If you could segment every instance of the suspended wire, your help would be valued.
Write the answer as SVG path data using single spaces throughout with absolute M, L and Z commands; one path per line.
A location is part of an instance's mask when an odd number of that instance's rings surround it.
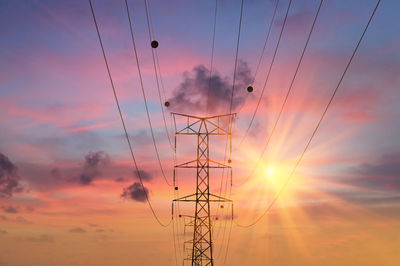
M 233 80 L 231 94 L 229 111 L 229 115 L 232 111 L 233 105 L 234 92 L 236 79 L 237 66 L 239 50 L 240 38 L 242 22 L 243 12 L 244 0 L 241 0 L 240 18 L 239 23 L 237 39 L 236 46 L 235 60 L 234 65 Z M 230 119 L 230 122 L 232 122 L 232 119 Z M 230 123 L 230 127 L 231 125 L 233 123 Z
M 225 198 L 227 193 L 228 179 L 230 175 L 232 179 L 232 171 L 228 171 L 230 170 L 226 171 L 225 188 L 224 195 L 223 197 Z M 223 193 L 222 191 L 223 187 L 223 183 L 224 177 L 223 179 L 224 174 L 224 170 L 223 172 L 223 176 L 221 177 L 221 181 L 219 191 L 219 196 L 221 197 Z M 218 215 L 220 208 L 221 203 L 219 203 L 216 211 L 216 215 Z M 217 237 L 218 239 L 219 233 L 219 232 L 218 230 Z
M 178 258 L 177 245 L 179 246 L 179 241 L 178 239 L 178 244 L 175 242 L 177 242 L 176 237 L 179 236 L 178 229 L 179 225 L 176 219 L 175 218 L 176 214 L 175 213 L 175 209 L 176 205 L 174 201 L 172 201 L 172 209 L 173 207 L 172 214 L 172 223 L 173 233 L 174 249 L 174 253 L 176 261 L 177 266 L 178 265 L 178 261 L 177 263 Z M 174 197 L 176 197 L 176 193 L 174 191 Z M 176 232 L 175 230 L 175 226 L 177 227 Z
M 236 73 L 238 57 L 239 49 L 240 36 L 242 21 L 243 12 L 244 0 L 241 0 L 240 18 L 239 20 L 238 35 L 236 45 L 236 52 L 234 66 L 234 72 L 233 77 L 232 88 L 230 104 L 230 108 L 229 113 L 231 113 L 233 104 L 234 89 L 235 85 L 236 77 Z M 226 163 L 228 149 L 228 145 L 229 135 L 227 135 L 223 162 Z M 229 133 L 231 130 L 233 121 L 231 116 L 230 115 L 228 124 L 229 128 Z M 222 169 L 221 182 L 221 186 L 222 186 L 223 181 L 222 180 L 224 175 L 225 169 L 225 168 Z M 220 186 L 220 194 L 221 192 L 221 188 Z M 229 159 L 230 157 L 232 155 L 229 155 Z
M 224 239 L 225 241 L 225 234 L 227 222 L 225 211 L 226 213 L 228 212 L 228 208 L 223 208 L 225 209 L 221 210 L 221 214 L 220 214 L 223 219 L 223 229 L 219 228 L 219 230 L 214 234 L 215 238 L 215 239 L 219 239 L 219 237 L 222 230 L 222 238 L 220 247 L 218 253 L 216 257 L 218 257 L 222 254 Z M 225 192 L 223 197 L 226 198 L 226 196 L 228 193 L 228 188 L 227 184 L 228 182 L 228 178 L 229 174 L 227 173 L 225 185 Z M 219 204 L 217 208 L 216 214 L 217 216 L 219 215 L 220 207 L 221 205 Z M 232 191 L 229 191 L 228 200 L 230 197 L 230 192 Z M 221 190 L 219 196 L 223 195 L 222 194 Z M 221 187 L 222 189 L 222 185 L 221 183 Z M 230 189 L 232 188 L 231 186 Z
M 166 104 L 167 101 L 166 94 L 166 92 L 162 76 L 161 72 L 162 73 L 160 65 L 159 60 L 157 49 L 153 52 L 155 52 L 155 57 L 159 75 L 159 78 L 163 94 L 163 100 Z M 174 150 L 173 143 L 172 145 L 171 135 L 174 133 L 170 134 L 169 132 L 165 116 L 165 113 L 163 113 L 164 126 L 167 133 L 168 141 L 173 151 Z M 170 122 L 172 122 L 172 114 L 170 117 Z M 148 17 L 150 17 L 150 24 L 151 22 L 151 16 Z M 170 125 L 171 128 L 174 128 L 172 127 L 174 126 Z M 150 13 L 148 14 L 150 15 Z M 152 25 L 151 23 L 150 25 Z
M 106 56 L 103 44 L 98 26 L 91 0 L 89 0 L 90 7 L 97 33 L 102 52 L 108 75 L 111 85 L 121 121 L 130 152 L 134 165 L 137 174 L 147 202 L 152 213 L 155 219 L 160 226 L 166 227 L 170 224 L 172 220 L 165 224 L 161 222 L 154 209 L 150 201 L 147 192 L 146 194 L 146 189 L 143 183 L 142 177 L 136 159 L 134 155 L 133 150 L 127 130 L 120 106 L 118 98 L 116 92 L 114 84 Z
M 263 97 L 266 86 L 269 80 L 270 75 L 272 68 L 274 64 L 277 53 L 281 39 L 287 20 L 292 1 L 293 0 L 290 0 L 288 6 L 279 36 L 277 44 L 276 44 L 272 59 L 267 74 L 262 90 L 255 109 L 249 124 L 244 135 L 241 139 L 238 146 L 241 146 L 243 142 L 246 138 L 247 137 L 251 127 L 253 123 Z
M 162 99 L 160 87 L 161 73 L 159 65 L 158 56 L 155 55 L 155 48 L 151 48 L 152 58 L 155 76 L 156 78 L 156 82 L 159 101 L 162 113 L 165 131 L 170 145 L 173 150 L 173 147 L 168 128 L 166 120 L 164 111 L 164 107 Z M 152 27 L 149 8 L 148 0 L 144 0 L 145 3 L 146 17 L 148 27 L 149 39 L 151 43 L 153 40 L 154 33 Z M 163 86 L 164 94 L 164 99 L 165 97 L 165 90 Z M 157 70 L 157 65 L 159 70 L 158 72 Z
M 242 227 L 250 227 L 258 223 L 266 214 L 270 212 L 271 209 L 282 193 L 288 184 L 300 163 L 304 155 L 309 147 L 319 128 L 338 90 L 345 76 L 356 53 L 372 20 L 381 1 L 382 0 L 378 0 L 376 5 L 363 31 L 361 36 L 358 41 L 352 54 L 348 61 L 335 89 L 326 106 L 323 113 L 307 143 L 301 155 L 297 161 L 293 169 L 282 187 L 278 192 L 270 204 L 268 205 L 266 210 L 256 220 L 249 224 L 243 225 L 238 223 L 234 220 L 235 225 Z
M 226 228 L 228 221 L 227 216 L 228 218 L 228 208 L 225 208 L 227 214 L 226 215 L 224 220 L 224 224 L 221 244 L 220 249 L 218 255 L 219 257 L 222 253 L 222 250 L 224 246 L 223 243 L 225 238 Z M 230 228 L 228 232 L 226 248 L 225 247 L 225 252 L 224 261 L 223 265 L 225 265 L 227 254 L 228 252 L 231 235 L 231 230 L 233 221 L 233 217 L 231 217 L 230 224 Z M 228 177 L 226 178 L 225 187 L 225 193 L 224 197 L 226 197 L 226 194 L 228 194 L 227 198 L 231 198 L 232 186 L 229 187 L 229 192 L 227 192 L 228 190 Z M 233 215 L 233 201 L 231 204 L 231 209 Z M 218 233 L 219 234 L 221 230 L 219 230 Z
M 228 212 L 229 212 L 228 208 L 224 208 L 226 209 L 226 214 L 224 214 L 224 211 L 222 211 L 222 216 L 224 219 L 224 224 L 223 228 L 221 244 L 218 255 L 219 257 L 222 253 L 222 251 L 224 247 L 223 243 L 224 243 L 226 233 L 226 229 L 228 222 Z M 230 185 L 229 192 L 228 191 L 227 193 L 228 189 L 226 184 L 225 189 L 226 194 L 228 194 L 228 198 L 232 197 L 231 196 L 232 187 Z M 225 250 L 225 252 L 227 252 L 229 244 L 230 238 L 230 232 L 231 234 L 230 230 L 228 233 L 227 240 L 227 244 Z M 221 228 L 218 232 L 219 235 L 221 231 Z M 231 218 L 230 223 L 232 223 L 232 219 L 234 218 Z M 233 208 L 233 207 L 231 204 L 231 208 Z M 234 203 L 230 203 L 232 204 Z M 225 215 L 225 217 L 223 216 Z
M 178 266 L 178 257 L 176 245 L 175 228 L 174 214 L 172 214 L 172 231 L 173 237 L 174 253 L 175 261 L 175 265 Z
M 177 244 L 179 252 L 178 252 L 181 258 L 184 258 L 184 251 L 181 250 L 181 245 L 185 245 L 184 244 L 185 241 L 182 242 L 180 235 L 182 234 L 182 230 L 179 228 L 182 228 L 182 217 L 178 217 L 181 213 L 180 208 L 179 201 L 173 204 L 175 204 L 177 206 L 177 210 L 179 211 L 175 212 L 175 218 L 177 226 L 177 232 L 176 230 L 177 240 Z M 177 194 L 177 198 L 179 198 L 179 191 Z M 185 225 L 183 222 L 183 227 L 185 231 Z
M 172 202 L 173 209 L 172 212 L 172 220 L 174 239 L 174 250 L 176 262 L 176 266 L 178 266 L 178 254 L 179 256 L 179 260 L 184 258 L 179 247 L 180 245 L 179 230 L 180 223 L 179 222 L 178 214 L 182 213 L 180 211 L 179 201 L 178 200 L 177 205 L 173 200 Z M 179 187 L 176 171 L 175 164 L 176 166 L 176 135 L 174 139 L 173 159 L 174 169 L 173 178 L 174 186 Z M 175 199 L 179 198 L 179 190 L 174 190 L 174 195 Z M 177 210 L 176 212 L 174 206 L 177 206 Z M 179 252 L 177 252 L 177 247 L 178 245 L 178 248 Z M 175 230 L 175 224 L 176 226 L 176 233 Z M 177 245 L 176 243 L 176 237 L 177 239 Z
M 236 49 L 234 65 L 233 79 L 232 86 L 230 103 L 229 110 L 229 114 L 231 114 L 233 105 L 234 89 L 235 88 L 236 76 L 237 65 L 239 49 L 240 40 L 240 36 L 242 23 L 244 0 L 241 0 L 240 16 L 239 21 L 238 32 L 236 44 Z M 227 157 L 228 145 L 229 135 L 227 135 L 225 148 L 224 157 L 224 165 L 226 162 Z M 233 121 L 232 116 L 229 116 L 229 124 L 228 122 L 229 129 L 229 133 L 231 130 Z M 222 180 L 224 175 L 225 169 L 224 167 L 222 170 L 221 180 L 221 184 L 222 184 Z M 229 160 L 231 156 L 231 151 L 229 151 Z M 220 191 L 221 193 L 221 188 Z
M 166 92 L 162 77 L 162 72 L 160 67 L 158 54 L 157 49 L 154 50 L 155 54 L 155 57 L 158 70 L 160 82 L 163 94 L 164 100 L 165 102 L 166 100 Z M 148 2 L 148 13 L 150 25 L 150 34 L 152 40 L 154 37 L 154 30 L 153 26 L 151 12 L 150 5 Z
M 136 45 L 134 37 L 133 28 L 131 20 L 130 13 L 127 0 L 125 0 L 126 9 L 129 22 L 129 25 L 133 47 L 135 57 L 138 71 L 140 81 L 141 89 L 144 101 L 147 117 L 148 122 L 152 138 L 153 144 L 156 154 L 159 166 L 163 177 L 165 181 L 168 186 L 172 186 L 174 185 L 170 184 L 166 177 L 161 161 L 156 141 L 152 125 L 148 106 L 145 92 L 140 68 L 140 64 L 137 53 Z
M 252 82 L 249 85 L 253 86 L 257 76 L 262 60 L 264 56 L 266 47 L 269 39 L 271 30 L 272 28 L 273 22 L 275 18 L 279 2 L 279 0 L 276 0 L 275 3 L 275 8 L 274 6 L 273 14 L 269 23 L 269 26 L 268 26 L 266 35 L 263 47 L 255 70 Z M 240 108 L 237 113 L 239 114 L 244 105 L 244 103 Z M 246 94 L 246 97 L 244 101 L 242 102 L 246 102 L 246 100 L 250 94 Z M 235 148 L 235 149 L 239 149 L 239 146 Z
M 228 236 L 226 248 L 226 250 L 223 263 L 222 265 L 224 266 L 226 265 L 227 257 L 229 249 L 230 242 L 232 229 L 233 221 L 234 221 L 232 216 L 232 219 L 230 223 L 230 226 Z
M 240 16 L 239 21 L 238 32 L 236 44 L 234 67 L 232 86 L 230 102 L 229 109 L 229 114 L 231 114 L 233 106 L 234 91 L 235 87 L 236 79 L 237 66 L 239 50 L 240 40 L 242 22 L 244 5 L 244 0 L 241 0 Z M 223 162 L 226 163 L 228 149 L 229 135 L 227 135 L 226 138 L 226 142 Z M 232 116 L 229 116 L 229 121 L 228 125 L 229 129 L 228 132 L 231 132 L 232 128 L 233 121 Z M 221 189 L 223 181 L 223 177 L 225 172 L 225 168 L 223 168 L 222 171 L 221 180 L 220 195 L 221 197 Z M 225 233 L 226 223 L 224 223 L 223 240 Z M 230 146 L 229 153 L 229 161 L 231 158 L 231 148 Z M 227 178 L 226 181 L 227 183 L 228 176 L 227 174 Z M 220 207 L 220 205 L 217 206 Z
M 209 85 L 207 93 L 206 114 L 207 113 L 209 113 L 209 106 L 210 90 L 211 90 L 213 66 L 214 56 L 215 42 L 216 32 L 217 14 L 218 0 L 215 0 L 214 18 L 213 29 L 212 46 L 211 50 L 210 69 Z
M 161 68 L 160 66 L 158 54 L 157 50 L 153 51 L 155 52 L 155 57 L 158 70 L 160 82 L 163 94 L 164 99 L 163 99 L 165 103 L 167 101 L 166 96 L 166 92 L 161 72 Z M 170 141 L 170 145 L 173 142 L 169 139 Z M 151 21 L 151 16 L 150 19 Z
M 180 205 L 180 201 L 178 201 L 173 203 L 176 204 L 173 206 L 177 206 L 177 211 L 173 213 L 175 213 L 175 218 L 177 226 L 177 230 L 176 235 L 177 233 L 177 239 L 178 247 L 180 258 L 184 259 L 184 250 L 183 253 L 179 246 L 181 245 L 181 243 L 180 236 L 181 232 L 179 229 L 181 225 L 181 220 L 183 220 L 179 216 L 181 213 Z M 175 183 L 174 185 L 179 188 L 179 177 L 178 179 L 179 176 L 176 168 L 173 170 L 175 171 L 174 178 Z M 176 137 L 175 135 L 174 150 L 174 167 L 176 164 Z M 180 198 L 179 191 L 179 189 L 178 190 L 174 190 L 175 198 Z
M 154 39 L 155 41 L 154 34 L 154 30 L 152 20 L 150 7 L 150 3 L 149 2 L 145 0 L 146 19 L 147 21 L 148 30 L 150 42 L 152 42 Z M 159 62 L 158 56 L 157 49 L 151 50 L 154 51 L 156 62 L 158 70 L 161 86 L 163 92 L 164 100 L 166 100 L 166 95 L 165 88 L 163 85 L 161 71 L 160 67 Z M 153 63 L 154 65 L 154 60 Z
M 270 20 L 266 36 L 262 50 L 262 51 L 259 58 L 255 72 L 252 83 L 250 84 L 254 84 L 255 80 L 257 75 L 265 52 L 266 46 L 268 42 L 274 19 L 275 19 L 276 14 L 279 2 L 279 0 L 277 0 L 274 8 L 273 15 Z
M 233 105 L 234 92 L 236 77 L 236 73 L 238 57 L 240 40 L 241 27 L 242 23 L 243 11 L 244 1 L 242 0 L 241 2 L 241 6 L 239 24 L 237 41 L 236 46 L 236 51 L 235 60 L 234 71 L 232 87 L 230 105 L 229 113 L 233 112 L 232 111 Z M 227 138 L 225 149 L 224 162 L 225 164 L 227 152 L 228 146 L 228 135 Z M 223 235 L 222 238 L 224 241 L 227 223 L 225 220 L 223 231 Z M 221 195 L 222 187 L 224 172 L 224 168 L 221 179 L 220 195 Z M 228 131 L 231 131 L 233 122 L 234 121 L 230 118 L 229 122 L 229 126 L 230 130 Z M 227 191 L 228 175 L 227 175 L 226 179 L 225 192 Z M 231 157 L 231 150 L 230 148 L 229 155 L 229 160 Z M 228 241 L 228 245 L 229 245 L 230 234 L 229 232 Z M 265 48 L 267 40 L 266 41 L 263 49 L 265 50 Z M 274 16 L 276 11 L 276 7 L 275 6 Z M 228 246 L 227 246 L 226 253 L 228 250 Z M 225 260 L 226 262 L 226 255 L 224 259 Z M 268 35 L 269 37 L 269 32 Z M 264 53 L 263 51 L 262 54 Z
M 151 3 L 147 2 L 147 7 L 145 2 L 145 8 L 148 8 L 148 12 L 147 14 L 146 12 L 146 17 L 148 13 L 148 20 L 149 21 L 147 21 L 149 29 L 149 34 L 150 40 L 151 42 L 154 38 L 154 30 L 153 26 L 151 13 L 150 4 Z M 163 94 L 164 100 L 165 102 L 166 100 L 166 92 L 162 77 L 158 54 L 157 49 L 154 49 L 154 52 L 157 66 L 159 75 L 159 78 Z M 146 10 L 147 12 L 147 9 Z M 171 142 L 172 144 L 172 141 Z
M 285 107 L 293 86 L 294 82 L 296 78 L 304 56 L 306 51 L 312 34 L 318 17 L 320 12 L 320 10 L 324 0 L 320 0 L 320 2 L 315 16 L 310 30 L 304 47 L 303 48 L 301 55 L 297 64 L 295 72 L 293 76 L 285 97 L 277 117 L 275 121 L 272 129 L 267 139 L 267 141 L 263 148 L 259 158 L 256 163 L 253 167 L 250 174 L 249 175 L 240 185 L 234 185 L 236 186 L 240 186 L 247 182 L 254 175 L 255 171 L 262 160 L 267 148 L 279 122 L 282 114 Z
M 266 46 L 268 42 L 274 19 L 275 19 L 276 14 L 279 1 L 280 0 L 276 0 L 273 14 L 268 27 L 267 32 L 264 43 L 258 62 L 253 79 L 252 83 L 250 84 L 253 84 L 255 80 L 264 55 L 265 53 Z M 224 260 L 224 264 L 222 265 L 225 265 L 228 251 L 229 247 L 229 245 L 231 234 L 232 222 L 231 220 L 230 229 L 228 235 L 227 245 L 226 248 Z M 225 237 L 225 231 L 227 223 L 227 221 L 225 220 L 223 232 L 223 240 Z M 228 180 L 226 180 L 225 185 L 225 193 L 227 190 L 227 186 Z M 222 180 L 221 178 L 220 194 L 221 196 L 222 184 Z M 228 198 L 230 197 L 232 186 L 230 186 L 230 189 Z M 241 108 L 240 109 L 238 112 L 240 112 Z M 234 148 L 237 149 L 238 147 Z M 218 234 L 220 231 L 219 229 Z M 222 250 L 222 245 L 221 248 Z

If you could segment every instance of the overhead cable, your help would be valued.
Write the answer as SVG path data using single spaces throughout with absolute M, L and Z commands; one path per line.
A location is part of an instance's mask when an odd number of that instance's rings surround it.
M 130 13 L 127 0 L 125 0 L 126 9 L 129 23 L 129 25 L 133 47 L 135 57 L 138 71 L 141 88 L 142 93 L 148 122 L 152 138 L 152 140 L 156 155 L 160 170 L 163 177 L 165 181 L 168 186 L 173 186 L 173 184 L 169 183 L 163 168 L 160 157 L 153 129 L 147 102 L 146 95 L 143 83 L 143 81 L 141 73 L 140 63 L 138 57 L 134 36 Z
M 319 128 L 338 90 L 344 78 L 359 47 L 372 20 L 381 1 L 382 0 L 378 0 L 376 5 L 363 31 L 361 36 L 358 41 L 353 51 L 339 80 L 337 85 L 334 90 L 321 116 L 306 145 L 303 151 L 297 161 L 293 169 L 282 187 L 275 196 L 271 203 L 267 207 L 265 211 L 255 220 L 249 224 L 245 225 L 239 223 L 234 220 L 235 225 L 242 227 L 249 227 L 253 226 L 259 222 L 267 213 L 269 213 L 273 206 L 276 202 L 288 184 L 291 179 L 309 147 Z
M 147 202 L 154 217 L 158 224 L 164 227 L 168 227 L 172 220 L 167 223 L 162 223 L 155 211 L 150 201 L 147 192 L 146 194 L 147 189 L 145 188 L 141 174 L 141 172 L 138 167 L 136 159 L 134 155 L 132 146 L 129 137 L 122 113 L 119 102 L 116 92 L 114 84 L 106 56 L 103 44 L 98 26 L 91 0 L 89 0 L 90 7 L 97 33 L 102 52 L 106 67 L 108 75 L 111 85 L 113 92 L 114 97 L 116 102 L 120 118 L 128 145 L 134 166 L 142 188 L 144 194 Z

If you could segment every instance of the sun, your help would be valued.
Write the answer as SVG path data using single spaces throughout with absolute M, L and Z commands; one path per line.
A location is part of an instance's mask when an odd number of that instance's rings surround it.
M 267 178 L 273 178 L 274 174 L 275 176 L 276 171 L 274 166 L 272 165 L 268 165 L 265 169 L 265 173 Z

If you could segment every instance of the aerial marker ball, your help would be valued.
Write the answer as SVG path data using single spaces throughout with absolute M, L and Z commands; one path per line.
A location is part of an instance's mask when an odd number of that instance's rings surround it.
M 166 101 L 164 105 L 167 107 L 169 107 L 170 104 L 169 101 Z
M 221 205 L 220 208 L 224 208 L 224 205 Z
M 153 40 L 151 43 L 151 47 L 153 48 L 157 48 L 159 44 L 157 41 Z
M 179 214 L 179 218 L 183 217 L 181 216 L 183 215 Z
M 179 187 L 175 186 L 175 190 L 178 190 L 178 188 Z
M 232 162 L 231 159 L 228 159 L 228 163 L 230 164 Z
M 247 89 L 248 92 L 252 92 L 253 91 L 253 87 L 252 86 L 248 86 Z

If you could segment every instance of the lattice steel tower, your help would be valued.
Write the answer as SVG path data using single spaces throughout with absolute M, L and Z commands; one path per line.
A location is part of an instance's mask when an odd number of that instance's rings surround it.
M 201 117 L 176 113 L 172 113 L 175 125 L 175 148 L 176 146 L 176 135 L 193 135 L 197 136 L 197 159 L 181 164 L 175 165 L 174 172 L 174 183 L 175 181 L 175 173 L 177 168 L 196 168 L 197 172 L 196 181 L 196 192 L 192 194 L 172 200 L 175 202 L 195 202 L 195 207 L 194 216 L 191 216 L 192 220 L 189 224 L 193 226 L 193 240 L 184 242 L 191 244 L 191 255 L 189 255 L 183 260 L 190 261 L 192 266 L 214 265 L 213 253 L 212 230 L 212 222 L 210 216 L 210 202 L 231 202 L 231 200 L 210 193 L 209 181 L 210 179 L 210 168 L 227 168 L 232 179 L 232 168 L 224 163 L 220 163 L 210 159 L 210 154 L 209 150 L 210 146 L 209 137 L 213 135 L 227 136 L 227 140 L 229 144 L 229 149 L 231 149 L 231 129 L 230 124 L 234 118 L 235 114 L 230 114 L 206 117 Z

